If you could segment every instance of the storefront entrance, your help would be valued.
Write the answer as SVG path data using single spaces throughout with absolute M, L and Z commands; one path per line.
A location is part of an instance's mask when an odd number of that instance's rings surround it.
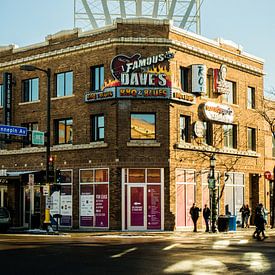
M 164 182 L 164 173 L 163 169 L 142 169 L 122 169 L 122 177 L 123 181 L 122 186 L 122 230 L 164 230 L 164 194 L 163 190 Z
M 145 186 L 143 185 L 136 185 L 132 186 L 129 186 L 128 190 L 127 215 L 128 215 L 127 219 L 128 223 L 127 226 L 129 230 L 145 230 L 147 221 L 146 219 L 147 215 L 146 210 L 144 206 L 147 204 L 145 200 L 146 200 Z

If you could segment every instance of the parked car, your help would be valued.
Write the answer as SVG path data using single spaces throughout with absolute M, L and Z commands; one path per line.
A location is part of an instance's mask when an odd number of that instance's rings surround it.
M 6 232 L 9 228 L 11 224 L 11 218 L 10 213 L 7 208 L 3 207 L 0 207 L 0 231 L 2 232 Z

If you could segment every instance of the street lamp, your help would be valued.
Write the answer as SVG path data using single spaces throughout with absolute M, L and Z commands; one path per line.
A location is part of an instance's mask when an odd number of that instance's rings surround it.
M 49 188 L 49 167 L 50 157 L 51 131 L 51 84 L 50 86 L 51 80 L 51 70 L 50 68 L 44 69 L 31 65 L 22 65 L 21 64 L 20 69 L 26 71 L 40 71 L 44 72 L 47 76 L 47 109 L 46 107 L 47 113 L 47 128 L 46 135 L 47 139 L 46 144 L 46 183 L 48 186 L 48 190 Z M 48 196 L 46 196 L 46 200 L 45 217 L 44 224 L 46 228 L 50 225 L 50 207 L 48 201 Z
M 214 154 L 213 154 L 210 159 L 210 173 L 208 181 L 210 191 L 211 203 L 211 229 L 212 233 L 216 233 L 217 231 L 216 223 L 217 219 L 217 207 L 216 188 L 215 169 L 216 163 L 216 159 Z

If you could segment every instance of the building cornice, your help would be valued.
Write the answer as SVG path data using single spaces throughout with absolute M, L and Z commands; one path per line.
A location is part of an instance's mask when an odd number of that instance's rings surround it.
M 79 51 L 83 51 L 92 50 L 96 48 L 109 47 L 116 45 L 141 45 L 141 44 L 149 46 L 164 46 L 168 47 L 182 50 L 202 57 L 220 63 L 225 63 L 230 66 L 238 68 L 253 73 L 260 75 L 264 74 L 263 70 L 253 66 L 245 64 L 241 62 L 214 53 L 210 51 L 199 48 L 181 41 L 173 40 L 165 38 L 136 37 L 120 37 L 118 38 L 111 38 L 92 42 L 84 43 L 80 45 L 72 46 L 60 49 L 32 55 L 26 57 L 15 59 L 14 60 L 0 63 L 0 69 L 8 69 L 18 65 L 29 63 L 34 63 L 40 61 L 44 59 L 49 58 L 65 55 L 78 53 Z

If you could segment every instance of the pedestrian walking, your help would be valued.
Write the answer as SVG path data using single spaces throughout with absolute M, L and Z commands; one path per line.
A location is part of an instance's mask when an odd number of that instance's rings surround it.
M 255 233 L 254 231 L 253 237 L 258 239 L 259 240 L 263 240 L 268 237 L 265 234 L 265 226 L 266 222 L 264 216 L 264 211 L 263 204 L 261 203 L 256 207 L 255 212 L 255 217 L 254 221 L 256 228 Z M 260 235 L 262 233 L 262 239 Z
M 194 224 L 194 228 L 193 232 L 197 232 L 197 221 L 199 217 L 199 212 L 202 210 L 196 206 L 196 203 L 193 203 L 193 205 L 190 209 L 190 212 L 189 212 L 191 216 L 192 220 Z
M 249 224 L 250 210 L 248 205 L 247 203 L 245 207 L 244 216 L 245 228 L 249 228 Z
M 205 232 L 209 232 L 209 223 L 211 212 L 206 203 L 203 210 L 203 217 L 206 225 L 206 229 Z
M 245 206 L 243 203 L 242 207 L 241 207 L 239 212 L 241 212 L 241 218 L 242 222 L 241 227 L 244 228 L 245 216 Z

